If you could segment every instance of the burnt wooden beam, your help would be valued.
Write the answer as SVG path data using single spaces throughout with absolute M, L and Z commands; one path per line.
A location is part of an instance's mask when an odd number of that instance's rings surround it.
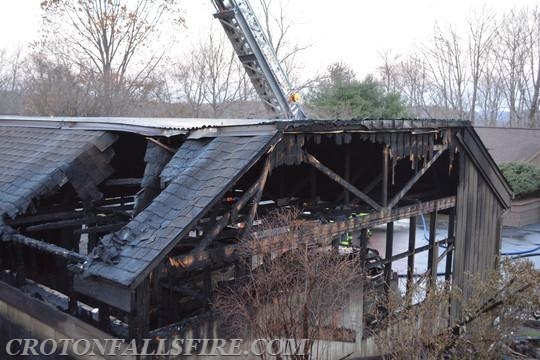
M 26 225 L 48 221 L 55 221 L 76 219 L 81 218 L 86 216 L 84 211 L 70 211 L 68 212 L 49 213 L 29 216 L 19 217 L 13 220 L 8 219 L 4 222 L 8 225 L 13 226 Z
M 63 229 L 61 228 L 74 227 L 79 226 L 87 224 L 104 223 L 110 223 L 111 219 L 108 217 L 100 217 L 97 216 L 93 217 L 89 217 L 78 219 L 60 221 L 41 224 L 35 225 L 30 226 L 25 229 L 29 232 L 34 232 L 46 230 Z
M 393 249 L 394 227 L 394 223 L 390 221 L 387 225 L 386 234 L 385 257 L 386 262 L 384 272 L 384 277 L 386 286 L 388 291 L 390 288 L 392 277 L 392 261 Z
M 131 301 L 133 308 L 128 315 L 128 335 L 130 339 L 135 340 L 142 343 L 143 340 L 150 329 L 150 319 L 149 315 L 150 309 L 150 298 L 151 294 L 149 280 L 147 277 L 136 289 L 132 290 Z
M 208 233 L 198 245 L 193 249 L 192 254 L 206 249 L 219 234 L 229 223 L 232 219 L 234 222 L 237 218 L 239 213 L 253 197 L 259 197 L 253 201 L 257 204 L 260 200 L 269 172 L 271 168 L 271 162 L 269 156 L 265 162 L 262 172 L 259 178 L 242 196 L 232 207 L 230 211 L 226 213 Z M 248 227 L 249 220 L 251 217 L 251 211 L 246 224 L 246 230 Z M 251 223 L 254 221 L 251 218 Z
M 367 248 L 369 239 L 368 238 L 368 229 L 362 229 L 360 233 L 360 259 L 362 266 L 362 270 L 365 270 L 365 263 L 367 255 Z
M 15 256 L 17 261 L 16 266 L 16 273 L 15 280 L 16 286 L 20 287 L 24 285 L 26 281 L 26 274 L 24 260 L 24 256 L 22 246 L 21 244 L 16 244 L 14 248 L 15 250 Z
M 382 180 L 383 174 L 381 173 L 370 182 L 362 191 L 367 194 L 371 192 Z
M 272 165 L 269 156 L 266 161 L 261 175 L 257 183 L 257 189 L 255 194 L 252 199 L 252 205 L 249 212 L 245 225 L 244 236 L 250 232 L 252 228 L 255 217 L 258 209 L 258 205 L 261 200 L 264 189 Z
M 366 185 L 361 191 L 366 194 L 368 194 L 381 182 L 382 178 L 382 173 L 373 178 L 371 182 Z M 350 183 L 354 183 L 358 181 L 364 174 L 360 173 L 355 175 L 352 179 L 353 181 Z M 342 194 L 334 203 L 338 204 L 344 199 L 344 195 Z M 351 203 L 356 204 L 359 198 L 355 198 Z
M 89 227 L 85 229 L 75 229 L 74 232 L 76 234 L 91 234 L 109 232 L 113 232 L 118 230 L 125 226 L 128 222 L 122 222 L 122 223 L 106 225 Z
M 445 274 L 445 281 L 449 281 L 452 275 L 453 257 L 453 251 L 449 251 L 447 255 L 446 261 Z M 448 232 L 448 238 L 450 239 L 454 239 L 455 234 L 455 210 L 454 208 L 449 215 Z M 452 241 L 452 243 L 448 245 L 452 245 L 452 249 L 454 244 Z
M 165 150 L 171 153 L 172 154 L 176 154 L 177 150 L 168 146 L 153 138 L 147 137 L 146 139 L 151 142 L 155 144 Z
M 437 211 L 430 213 L 429 243 L 430 247 L 428 254 L 428 272 L 430 273 L 428 277 L 428 288 L 436 284 L 437 276 L 438 254 L 438 246 L 435 245 L 436 241 L 436 231 L 437 215 Z
M 106 180 L 105 185 L 108 186 L 141 186 L 142 180 L 142 178 L 118 178 L 114 179 Z
M 354 195 L 359 198 L 378 211 L 382 211 L 382 207 L 373 200 L 367 195 L 348 182 L 339 175 L 329 168 L 327 167 L 312 155 L 306 152 L 304 156 L 306 161 L 318 170 L 339 184 L 350 192 Z
M 68 275 L 68 294 L 67 294 L 69 299 L 68 302 L 68 312 L 72 315 L 77 316 L 78 312 L 78 297 L 76 292 L 74 289 L 74 276 L 73 272 L 69 272 Z
M 69 261 L 79 262 L 83 262 L 87 260 L 86 256 L 80 254 L 66 249 L 53 244 L 48 243 L 30 238 L 19 234 L 5 234 L 3 238 L 5 241 L 9 241 L 13 243 L 29 247 L 35 249 L 39 251 L 48 253 L 61 258 L 65 259 Z
M 345 157 L 344 162 L 345 162 L 344 167 L 345 167 L 344 178 L 348 183 L 351 183 L 351 150 L 350 146 L 347 146 L 346 149 Z M 345 190 L 344 189 L 343 197 L 344 195 L 344 200 L 346 204 L 349 204 L 350 200 L 350 196 L 349 191 Z
M 397 204 L 411 189 L 418 181 L 431 167 L 439 158 L 446 150 L 449 146 L 445 146 L 435 154 L 423 167 L 420 171 L 418 171 L 400 191 L 400 192 L 396 194 L 388 204 L 386 208 L 392 208 L 397 205 Z
M 99 328 L 104 331 L 106 332 L 110 332 L 111 328 L 110 317 L 110 308 L 107 304 L 103 304 L 99 307 L 98 320 Z
M 414 216 L 410 218 L 409 227 L 409 235 L 408 250 L 410 254 L 408 257 L 407 268 L 407 276 L 406 293 L 408 301 L 410 302 L 412 293 L 413 278 L 414 272 L 414 251 L 416 244 L 416 217 Z
M 389 147 L 385 146 L 383 150 L 382 173 L 382 181 L 381 194 L 382 204 L 385 209 L 388 205 L 388 188 L 389 166 Z

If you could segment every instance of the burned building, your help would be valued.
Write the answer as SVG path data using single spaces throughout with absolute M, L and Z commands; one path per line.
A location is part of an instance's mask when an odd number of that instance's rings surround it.
M 76 337 L 116 336 L 136 339 L 210 311 L 209 301 L 216 274 L 237 262 L 236 243 L 247 231 L 257 232 L 257 220 L 276 207 L 298 206 L 320 223 L 312 227 L 312 238 L 327 246 L 344 233 L 358 234 L 359 246 L 365 250 L 368 228 L 386 225 L 385 253 L 380 262 L 387 282 L 392 278 L 392 262 L 408 258 L 407 277 L 413 279 L 415 253 L 428 252 L 427 278 L 436 280 L 438 263 L 445 263 L 444 277 L 463 289 L 466 273 L 484 273 L 496 267 L 499 252 L 502 213 L 510 206 L 511 191 L 473 128 L 465 121 L 409 120 L 296 121 L 88 118 L 33 118 L 4 116 L 0 118 L 0 267 L 1 271 L 0 314 L 3 323 L 43 337 L 43 327 Z M 413 224 L 421 213 L 430 216 L 428 244 L 416 242 L 413 225 L 407 250 L 394 251 L 393 222 L 406 218 Z M 448 216 L 447 237 L 437 240 L 434 232 L 438 214 Z M 351 212 L 367 214 L 359 217 L 342 216 Z M 30 325 L 33 320 L 41 324 L 39 329 Z

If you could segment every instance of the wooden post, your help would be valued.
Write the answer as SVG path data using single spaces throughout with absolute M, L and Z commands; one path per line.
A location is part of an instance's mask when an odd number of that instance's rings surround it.
M 388 180 L 389 168 L 388 170 L 389 164 L 389 151 L 388 146 L 385 146 L 383 150 L 382 173 L 382 185 L 381 194 L 382 204 L 383 208 L 387 207 L 388 203 Z
M 453 255 L 454 251 L 449 248 L 454 245 L 455 229 L 455 208 L 451 210 L 449 215 L 448 234 L 448 244 L 449 250 L 446 257 L 445 280 L 449 281 L 452 275 Z
M 385 258 L 386 262 L 385 266 L 384 275 L 386 285 L 389 292 L 390 288 L 392 277 L 392 265 L 391 260 L 393 252 L 393 244 L 394 226 L 394 222 L 387 223 L 386 236 L 386 243 Z
M 110 310 L 109 306 L 105 304 L 101 304 L 99 308 L 99 328 L 104 331 L 106 332 L 110 332 Z
M 133 309 L 129 314 L 128 319 L 128 331 L 130 339 L 135 339 L 138 343 L 142 344 L 142 341 L 148 332 L 149 328 L 150 292 L 149 279 L 145 279 L 139 286 L 139 287 L 132 291 L 132 300 Z
M 344 165 L 345 169 L 344 174 L 345 182 L 346 180 L 349 184 L 351 181 L 351 148 L 349 144 L 346 148 L 345 158 L 344 160 L 345 164 Z M 344 200 L 345 204 L 349 205 L 350 199 L 350 194 L 348 190 L 344 189 L 344 194 L 343 192 Z
M 252 206 L 250 209 L 245 225 L 244 231 L 242 236 L 246 236 L 250 232 L 252 228 L 253 222 L 256 216 L 258 208 L 258 205 L 262 197 L 264 190 L 270 171 L 272 167 L 272 163 L 269 156 L 264 165 L 262 173 L 259 179 L 256 184 L 256 190 L 255 194 L 252 198 Z
M 368 234 L 368 229 L 361 229 L 360 236 L 360 257 L 362 269 L 362 271 L 365 271 L 366 260 L 367 254 Z
M 437 211 L 435 211 L 430 214 L 429 245 L 428 258 L 428 270 L 429 274 L 427 278 L 428 290 L 431 286 L 435 285 L 437 278 L 437 270 L 438 250 L 438 246 L 435 244 L 436 240 L 436 229 L 437 215 Z
M 412 286 L 414 282 L 414 262 L 415 256 L 414 252 L 415 248 L 416 232 L 416 217 L 414 216 L 410 218 L 409 227 L 409 238 L 408 251 L 409 253 L 407 265 L 407 278 L 406 295 L 409 302 L 410 302 L 412 295 Z
M 78 297 L 73 285 L 74 279 L 74 274 L 72 271 L 68 271 L 68 297 L 69 295 L 68 312 L 72 315 L 77 316 L 78 312 Z
M 18 244 L 16 246 L 15 244 L 16 262 L 16 278 L 15 276 L 16 286 L 20 287 L 25 284 L 26 278 L 23 252 L 22 245 Z

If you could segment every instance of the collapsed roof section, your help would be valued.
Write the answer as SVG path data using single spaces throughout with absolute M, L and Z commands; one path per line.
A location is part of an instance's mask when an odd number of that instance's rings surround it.
M 0 122 L 0 216 L 6 215 L 12 219 L 19 215 L 24 213 L 33 205 L 33 201 L 50 194 L 60 187 L 70 182 L 82 201 L 93 201 L 101 199 L 101 193 L 96 186 L 112 174 L 113 170 L 109 163 L 114 154 L 111 146 L 116 139 L 115 135 L 101 131 L 77 131 L 51 129 L 16 127 L 3 127 Z

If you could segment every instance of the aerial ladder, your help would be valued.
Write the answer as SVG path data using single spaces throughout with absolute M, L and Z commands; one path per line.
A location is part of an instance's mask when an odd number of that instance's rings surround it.
M 299 102 L 300 98 L 293 88 L 278 59 L 275 51 L 258 20 L 248 0 L 213 0 L 217 13 L 213 16 L 220 21 L 237 54 L 266 109 L 277 118 L 293 120 L 305 120 L 306 116 Z

